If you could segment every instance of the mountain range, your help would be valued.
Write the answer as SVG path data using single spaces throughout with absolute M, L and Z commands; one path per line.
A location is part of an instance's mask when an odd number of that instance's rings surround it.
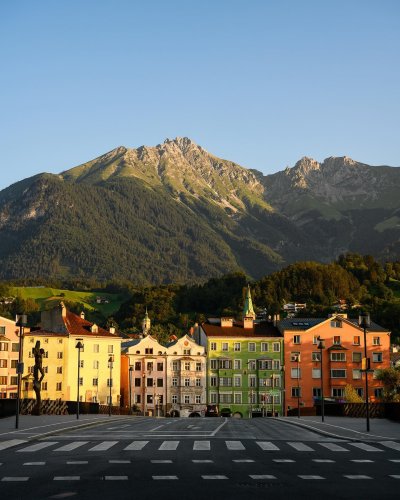
M 218 158 L 187 138 L 177 138 L 152 147 L 127 148 L 121 146 L 93 160 L 58 174 L 39 174 L 16 183 L 0 192 L 0 279 L 51 277 L 64 278 L 128 279 L 138 284 L 181 283 L 197 281 L 234 271 L 243 271 L 251 278 L 258 278 L 295 261 L 306 260 L 328 262 L 349 251 L 372 255 L 381 260 L 399 260 L 400 251 L 400 167 L 370 166 L 345 157 L 331 157 L 320 163 L 304 156 L 294 167 L 269 175 L 242 167 L 236 163 Z

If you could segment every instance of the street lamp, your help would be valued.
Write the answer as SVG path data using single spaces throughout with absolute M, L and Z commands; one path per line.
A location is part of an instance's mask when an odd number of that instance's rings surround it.
M 27 316 L 24 314 L 19 314 L 16 318 L 16 325 L 19 326 L 19 352 L 17 369 L 18 381 L 17 393 L 16 410 L 16 421 L 15 426 L 17 430 L 19 426 L 20 401 L 21 383 L 21 379 L 24 369 L 24 365 L 22 361 L 23 357 L 23 331 L 24 327 L 27 323 Z
M 368 313 L 362 312 L 359 316 L 358 325 L 362 328 L 364 333 L 364 357 L 362 370 L 365 374 L 365 389 L 366 395 L 365 393 L 366 416 L 366 427 L 368 433 L 370 431 L 369 410 L 369 405 L 368 382 L 368 373 L 370 364 L 367 355 L 367 344 L 366 331 L 370 326 L 370 317 Z
M 132 378 L 133 366 L 130 366 L 129 369 L 129 414 L 132 414 Z
M 323 364 L 322 353 L 324 348 L 325 350 L 325 341 L 319 337 L 317 338 L 318 344 L 318 348 L 320 351 L 320 368 L 321 388 L 321 414 L 322 422 L 324 422 L 324 397 L 323 376 Z
M 112 404 L 112 378 L 113 360 L 113 356 L 110 356 L 108 361 L 109 363 L 110 372 L 109 387 L 109 415 L 111 418 Z
M 274 376 L 272 373 L 270 377 L 271 381 L 271 393 L 272 411 L 272 415 L 270 416 L 274 417 Z
M 79 418 L 79 410 L 80 398 L 79 394 L 80 384 L 80 357 L 81 349 L 83 349 L 83 345 L 81 341 L 83 339 L 78 339 L 77 338 L 78 342 L 75 347 L 77 348 L 78 352 L 78 367 L 77 386 L 77 411 L 76 416 L 78 420 Z

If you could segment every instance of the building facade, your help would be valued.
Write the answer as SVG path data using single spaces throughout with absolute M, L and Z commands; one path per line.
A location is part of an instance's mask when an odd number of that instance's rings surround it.
M 13 321 L 3 317 L 0 317 L 0 398 L 17 398 L 18 377 L 16 373 L 19 354 L 19 326 Z
M 348 319 L 346 314 L 335 314 L 328 318 L 291 318 L 280 321 L 278 326 L 284 338 L 285 356 L 285 378 L 286 410 L 312 406 L 321 399 L 321 355 L 324 392 L 324 398 L 340 401 L 344 401 L 346 384 L 353 386 L 361 398 L 365 399 L 365 373 L 362 369 L 362 360 L 364 356 L 364 334 L 363 329 L 359 327 L 357 321 Z M 373 402 L 379 399 L 382 394 L 383 383 L 375 379 L 376 370 L 390 367 L 390 332 L 374 323 L 367 329 L 367 356 L 370 360 L 370 367 L 371 371 L 368 375 L 369 387 L 369 400 Z M 318 349 L 319 339 L 324 341 L 324 349 Z

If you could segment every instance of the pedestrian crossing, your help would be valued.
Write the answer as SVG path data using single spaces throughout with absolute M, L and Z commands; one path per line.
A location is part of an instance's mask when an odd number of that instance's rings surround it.
M 370 443 L 360 442 L 314 442 L 310 443 L 287 441 L 272 442 L 268 441 L 246 440 L 244 444 L 241 440 L 176 440 L 137 440 L 130 442 L 114 440 L 96 441 L 72 441 L 67 443 L 56 441 L 40 441 L 30 445 L 29 441 L 18 439 L 13 439 L 0 442 L 0 451 L 13 451 L 23 454 L 27 453 L 31 454 L 43 451 L 47 453 L 65 453 L 85 450 L 93 454 L 117 450 L 139 452 L 150 448 L 162 452 L 174 452 L 185 447 L 185 451 L 189 447 L 195 452 L 201 452 L 214 451 L 221 448 L 221 443 L 224 450 L 228 452 L 242 452 L 253 448 L 270 453 L 285 451 L 304 453 L 320 452 L 324 450 L 335 453 L 352 452 L 356 450 L 367 453 L 382 453 L 386 451 L 400 451 L 400 443 L 393 441 L 382 441 Z

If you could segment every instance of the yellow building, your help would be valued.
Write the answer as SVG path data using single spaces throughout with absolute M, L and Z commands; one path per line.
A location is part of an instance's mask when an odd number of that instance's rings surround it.
M 18 377 L 16 372 L 19 353 L 19 338 L 17 334 L 19 333 L 19 328 L 16 324 L 16 322 L 0 316 L 0 398 L 17 398 L 17 393 Z
M 45 375 L 41 385 L 41 395 L 42 399 L 76 400 L 78 392 L 78 370 L 79 372 L 79 400 L 85 402 L 97 402 L 101 404 L 110 404 L 110 385 L 111 387 L 111 404 L 117 406 L 120 402 L 120 374 L 121 344 L 122 338 L 116 334 L 115 329 L 106 330 L 86 320 L 83 313 L 77 315 L 67 310 L 62 301 L 59 306 L 50 310 L 41 312 L 41 325 L 39 330 L 29 332 L 24 335 L 24 373 L 22 391 L 22 397 L 33 397 L 31 389 L 34 358 L 32 351 L 37 341 L 40 341 L 40 347 L 44 349 L 43 364 Z M 76 347 L 79 341 L 83 346 L 80 350 Z

